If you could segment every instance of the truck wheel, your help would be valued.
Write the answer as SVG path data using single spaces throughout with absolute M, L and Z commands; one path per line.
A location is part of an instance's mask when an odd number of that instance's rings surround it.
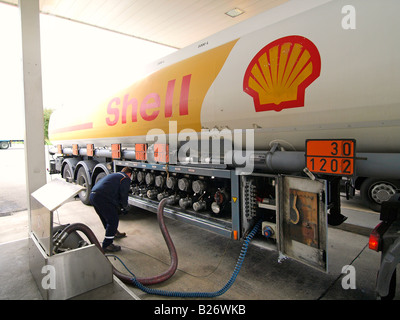
M 373 210 L 378 212 L 380 211 L 382 202 L 389 200 L 396 192 L 396 189 L 400 189 L 400 182 L 392 180 L 387 180 L 376 178 L 368 178 L 361 183 L 360 192 L 361 197 L 365 204 L 369 206 Z
M 0 149 L 8 149 L 9 147 L 9 142 L 5 141 L 2 141 L 0 144 Z
M 85 169 L 82 167 L 78 170 L 77 179 L 77 183 L 80 185 L 85 187 L 85 190 L 84 190 L 79 193 L 79 197 L 82 202 L 87 205 L 91 204 L 90 203 L 89 196 L 90 196 L 91 188 Z
M 95 183 L 96 185 L 97 183 L 97 182 L 107 175 L 105 172 L 101 172 L 96 176 Z
M 73 177 L 72 170 L 69 164 L 68 163 L 64 166 L 62 176 L 67 182 L 71 182 L 73 181 Z

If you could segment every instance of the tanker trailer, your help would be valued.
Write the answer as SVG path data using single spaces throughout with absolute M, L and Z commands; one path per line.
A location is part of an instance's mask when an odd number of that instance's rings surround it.
M 395 14 L 400 8 L 398 1 L 386 1 L 384 7 L 375 1 L 353 1 L 351 7 L 342 1 L 291 1 L 234 26 L 151 64 L 145 77 L 105 100 L 102 104 L 80 106 L 79 112 L 55 111 L 50 120 L 49 131 L 50 139 L 57 147 L 51 152 L 56 155 L 51 164 L 51 173 L 61 173 L 65 179 L 87 186 L 79 197 L 86 204 L 92 186 L 102 177 L 125 166 L 134 168 L 129 204 L 155 212 L 160 200 L 170 196 L 171 204 L 164 209 L 167 215 L 234 239 L 242 239 L 258 219 L 262 220 L 263 245 L 277 248 L 281 253 L 326 271 L 326 239 L 327 223 L 338 225 L 345 220 L 340 211 L 340 182 L 342 178 L 364 177 L 389 179 L 397 184 L 400 177 L 400 93 L 397 87 L 400 82 L 399 38 L 392 35 L 400 24 Z

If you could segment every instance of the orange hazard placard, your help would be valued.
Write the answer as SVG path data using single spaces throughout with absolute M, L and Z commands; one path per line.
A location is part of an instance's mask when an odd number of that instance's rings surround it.
M 352 176 L 355 172 L 355 157 L 356 153 L 355 151 L 356 141 L 353 139 L 340 139 L 336 140 L 306 140 L 306 167 L 312 172 L 322 174 L 333 175 Z

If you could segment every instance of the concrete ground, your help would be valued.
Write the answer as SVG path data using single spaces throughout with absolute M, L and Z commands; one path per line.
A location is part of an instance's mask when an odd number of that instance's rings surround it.
M 376 300 L 374 288 L 381 255 L 368 249 L 368 232 L 380 221 L 377 214 L 365 209 L 361 209 L 356 201 L 344 203 L 342 214 L 349 216 L 347 223 L 340 228 L 329 228 L 328 237 L 328 259 L 329 273 L 324 273 L 306 266 L 292 259 L 279 261 L 278 253 L 251 244 L 241 270 L 234 284 L 224 295 L 209 300 L 215 301 L 226 300 Z M 222 288 L 231 276 L 241 249 L 242 242 L 232 240 L 166 217 L 166 223 L 177 250 L 179 259 L 178 268 L 173 277 L 161 284 L 150 286 L 158 289 L 183 292 L 214 292 Z M 28 217 L 27 210 L 17 210 L 0 213 L 0 300 L 41 300 L 42 298 L 29 269 L 28 260 Z M 160 274 L 168 268 L 170 260 L 167 248 L 160 232 L 155 214 L 134 208 L 129 214 L 121 216 L 119 230 L 127 233 L 127 237 L 116 241 L 123 249 L 117 255 L 137 277 L 146 277 Z M 100 221 L 92 207 L 83 205 L 80 201 L 74 200 L 65 204 L 55 212 L 53 218 L 55 224 L 65 224 L 79 222 L 88 225 L 94 232 L 99 240 L 103 239 L 104 231 Z M 150 295 L 131 285 L 126 286 L 132 295 L 126 294 L 114 280 L 114 285 L 100 288 L 74 298 L 75 299 L 116 299 L 167 300 L 186 299 Z M 356 288 L 345 290 L 342 285 L 345 274 L 342 274 L 342 268 L 347 265 L 353 266 L 356 273 Z M 123 273 L 129 274 L 117 259 L 110 258 L 111 263 Z M 2 177 L 10 173 L 0 172 Z
M 289 259 L 279 262 L 277 252 L 251 245 L 238 277 L 232 288 L 222 296 L 214 299 L 243 300 L 251 299 L 260 300 L 273 300 L 277 299 L 302 300 L 333 299 L 337 300 L 376 299 L 374 288 L 376 273 L 381 255 L 367 248 L 368 237 L 335 228 L 329 228 L 329 246 L 328 250 L 329 272 L 326 274 Z M 179 260 L 178 269 L 172 278 L 161 284 L 151 287 L 165 290 L 189 292 L 193 291 L 208 292 L 218 291 L 229 280 L 239 255 L 242 243 L 166 218 L 166 224 L 177 249 Z M 42 299 L 29 270 L 27 249 L 28 221 L 27 212 L 22 211 L 12 215 L 0 217 L 0 255 L 1 259 L 0 270 L 0 299 Z M 121 217 L 119 230 L 127 233 L 127 237 L 116 241 L 123 248 L 117 255 L 137 277 L 148 277 L 162 273 L 169 267 L 169 254 L 159 229 L 155 214 L 135 209 L 127 215 Z M 84 205 L 79 201 L 72 201 L 59 208 L 54 214 L 54 223 L 61 224 L 79 222 L 88 225 L 94 232 L 99 240 L 103 239 L 103 228 L 93 208 Z M 342 268 L 345 264 L 354 266 L 356 273 L 356 289 L 344 290 L 342 286 Z M 176 299 L 147 294 L 132 286 L 126 286 L 142 300 L 165 299 Z M 109 259 L 121 272 L 128 274 L 118 260 Z M 103 296 L 92 296 L 96 299 L 113 298 L 103 293 Z M 76 299 L 91 299 L 90 294 Z

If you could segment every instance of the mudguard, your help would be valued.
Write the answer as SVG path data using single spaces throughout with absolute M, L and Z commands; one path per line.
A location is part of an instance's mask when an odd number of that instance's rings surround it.
M 80 167 L 83 167 L 86 173 L 87 178 L 90 185 L 91 187 L 92 183 L 92 178 L 91 180 L 92 173 L 94 168 L 99 162 L 95 160 L 82 160 L 84 161 L 80 161 L 76 164 L 76 168 L 74 170 L 74 180 L 76 181 L 78 178 L 78 172 Z
M 397 265 L 400 261 L 400 238 L 399 236 L 389 248 L 382 258 L 380 270 L 379 269 L 376 286 L 376 290 L 379 296 L 384 297 L 389 294 L 389 287 L 392 275 Z

